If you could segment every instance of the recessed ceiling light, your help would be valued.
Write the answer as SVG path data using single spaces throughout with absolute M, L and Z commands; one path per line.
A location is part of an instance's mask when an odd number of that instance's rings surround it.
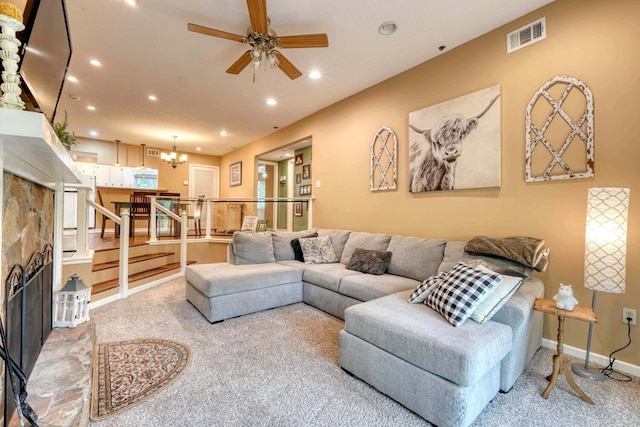
M 92 59 L 89 61 L 91 65 L 98 67 L 102 65 L 101 62 L 96 59 Z
M 392 21 L 388 21 L 383 23 L 379 26 L 378 31 L 381 35 L 390 35 L 396 32 L 396 31 L 398 27 L 396 23 Z
M 126 0 L 126 3 L 130 5 L 131 6 L 138 6 L 139 3 L 138 0 Z
M 90 105 L 89 104 L 86 108 L 89 110 L 94 111 L 97 109 L 94 106 Z
M 313 79 L 317 79 L 321 78 L 322 75 L 321 74 L 319 71 L 311 71 L 313 72 L 309 73 L 309 78 Z
M 200 147 L 196 147 L 196 151 L 200 151 L 203 149 Z
M 221 136 L 228 136 L 228 132 L 225 130 L 221 130 L 220 133 Z
M 152 101 L 156 101 L 157 99 L 158 98 L 154 95 L 150 95 L 149 94 L 148 99 Z
M 98 136 L 98 132 L 94 130 L 92 130 L 91 132 L 90 130 L 90 135 L 93 136 Z
M 67 78 L 67 80 L 72 82 L 77 83 L 78 81 L 78 80 L 75 76 L 69 75 Z
M 268 98 L 266 102 L 267 104 L 272 106 L 277 105 L 277 101 L 275 99 L 271 98 Z
M 292 155 L 291 153 L 287 152 L 283 155 L 286 157 L 291 157 Z

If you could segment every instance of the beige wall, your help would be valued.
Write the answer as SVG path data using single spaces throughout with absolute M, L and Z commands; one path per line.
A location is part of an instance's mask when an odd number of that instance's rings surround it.
M 627 277 L 627 292 L 623 295 L 600 294 L 597 308 L 599 323 L 594 329 L 592 351 L 606 355 L 626 343 L 626 326 L 621 323 L 622 306 L 640 310 L 640 265 L 632 261 L 639 259 L 640 175 L 636 164 L 640 154 L 636 125 L 640 108 L 640 58 L 636 53 L 640 39 L 640 3 L 636 0 L 558 0 L 550 5 L 291 125 L 221 158 L 221 197 L 251 197 L 254 193 L 253 165 L 255 156 L 309 136 L 313 137 L 313 181 L 321 180 L 322 187 L 314 190 L 314 225 L 319 226 L 465 240 L 480 234 L 493 236 L 528 235 L 545 239 L 552 253 L 548 271 L 539 275 L 546 282 L 546 297 L 555 295 L 560 282 L 573 284 L 577 299 L 584 305 L 590 305 L 591 293 L 583 287 L 583 265 L 586 193 L 589 186 L 630 186 L 631 192 Z M 500 188 L 411 194 L 408 190 L 408 116 L 409 112 L 467 94 L 500 83 L 502 92 L 502 184 Z M 568 75 L 581 79 L 592 89 L 595 101 L 595 178 L 529 184 L 524 181 L 525 147 L 525 109 L 533 94 L 547 81 L 557 75 Z M 372 193 L 368 189 L 370 140 L 381 124 L 393 128 L 400 139 L 398 191 Z M 512 54 L 506 54 L 505 33 L 546 15 L 547 39 Z M 587 323 L 569 320 L 566 325 L 565 344 L 582 348 L 586 347 Z M 631 346 L 619 354 L 619 359 L 640 366 L 640 332 L 633 326 Z M 242 187 L 228 188 L 228 165 L 243 160 L 244 177 Z M 544 337 L 556 340 L 556 320 L 546 317 Z

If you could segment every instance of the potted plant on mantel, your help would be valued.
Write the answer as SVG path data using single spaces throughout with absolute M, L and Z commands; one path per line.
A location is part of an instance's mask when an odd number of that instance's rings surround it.
M 61 143 L 63 144 L 67 151 L 70 151 L 72 146 L 77 144 L 75 133 L 71 133 L 66 130 L 68 126 L 67 113 L 65 109 L 65 115 L 64 122 L 60 123 L 56 123 L 52 124 L 53 129 Z

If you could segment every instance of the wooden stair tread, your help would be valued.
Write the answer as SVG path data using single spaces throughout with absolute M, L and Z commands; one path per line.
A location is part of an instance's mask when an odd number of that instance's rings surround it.
M 156 275 L 180 268 L 180 262 L 175 262 L 163 266 L 128 275 L 128 282 L 131 283 Z M 91 293 L 94 294 L 118 287 L 119 285 L 119 279 L 117 278 L 93 284 Z M 196 263 L 196 261 L 188 260 L 186 265 L 190 265 Z
M 158 253 L 146 254 L 138 256 L 130 257 L 127 263 L 131 264 L 144 261 L 163 257 L 173 255 L 175 252 L 160 252 Z M 106 270 L 106 269 L 117 268 L 119 267 L 119 260 L 114 260 L 107 262 L 94 264 L 92 268 L 92 272 Z

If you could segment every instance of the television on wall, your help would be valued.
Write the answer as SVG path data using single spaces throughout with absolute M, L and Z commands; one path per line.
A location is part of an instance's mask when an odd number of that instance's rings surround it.
M 23 44 L 19 73 L 23 81 L 22 87 L 26 103 L 36 111 L 42 112 L 52 123 L 55 118 L 72 52 L 65 0 L 28 0 L 25 9 L 25 29 L 22 33 L 18 33 Z

